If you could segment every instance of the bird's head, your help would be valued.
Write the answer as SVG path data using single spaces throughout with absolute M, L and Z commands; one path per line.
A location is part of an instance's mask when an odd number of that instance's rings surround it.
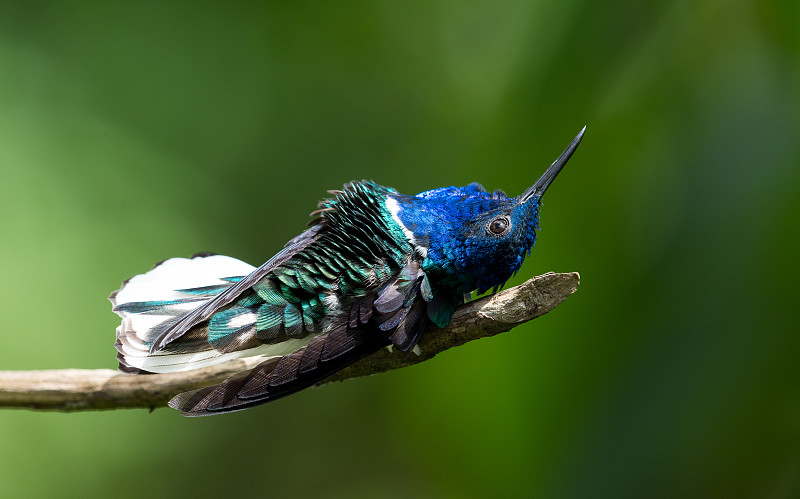
M 488 192 L 478 184 L 461 187 L 447 187 L 424 192 L 414 196 L 396 196 L 386 204 L 396 219 L 424 257 L 423 268 L 433 281 L 460 292 L 469 292 L 475 290 L 479 293 L 502 286 L 520 267 L 524 259 L 531 251 L 535 242 L 542 196 L 565 165 L 579 144 L 585 131 L 585 127 L 534 184 L 517 197 L 509 198 L 502 191 Z

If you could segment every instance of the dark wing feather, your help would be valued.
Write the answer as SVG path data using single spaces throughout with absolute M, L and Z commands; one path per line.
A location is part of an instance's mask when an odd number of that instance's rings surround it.
M 374 328 L 363 325 L 353 329 L 345 322 L 330 332 L 316 337 L 306 346 L 279 359 L 269 359 L 247 372 L 238 374 L 217 385 L 178 395 L 169 402 L 170 406 L 181 411 L 184 416 L 201 416 L 231 412 L 241 410 L 286 396 L 308 387 L 355 362 L 376 352 L 390 343 L 386 335 L 375 334 Z
M 154 353 L 164 348 L 170 343 L 184 335 L 194 326 L 208 319 L 221 308 L 231 303 L 271 271 L 314 242 L 323 226 L 318 224 L 308 229 L 288 242 L 284 248 L 269 260 L 238 282 L 228 288 L 207 303 L 191 311 L 157 337 L 150 347 L 150 352 Z
M 397 327 L 390 338 L 393 345 L 400 351 L 406 352 L 413 348 L 416 344 L 426 322 L 424 315 L 426 310 L 424 302 L 419 300 L 411 306 L 404 319 Z

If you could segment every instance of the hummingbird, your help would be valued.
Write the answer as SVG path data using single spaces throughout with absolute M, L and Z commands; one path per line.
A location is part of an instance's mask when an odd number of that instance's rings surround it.
M 401 352 L 411 352 L 427 324 L 445 328 L 466 294 L 498 290 L 517 272 L 535 244 L 543 195 L 580 144 L 585 126 L 537 181 L 516 198 L 498 190 L 489 192 L 476 182 L 463 187 L 442 187 L 410 196 L 369 181 L 351 181 L 319 203 L 306 230 L 289 241 L 279 253 L 257 268 L 237 259 L 209 253 L 165 260 L 148 272 L 129 278 L 110 297 L 114 311 L 122 318 L 115 341 L 120 371 L 135 374 L 166 373 L 200 369 L 235 358 L 259 356 L 264 359 L 252 369 L 236 374 L 218 384 L 176 395 L 168 404 L 185 416 L 204 416 L 238 411 L 284 397 L 310 386 L 357 361 L 389 346 Z

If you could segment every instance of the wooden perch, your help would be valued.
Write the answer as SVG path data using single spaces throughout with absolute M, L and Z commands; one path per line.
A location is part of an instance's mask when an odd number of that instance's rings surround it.
M 0 371 L 0 406 L 43 410 L 74 411 L 124 408 L 152 408 L 164 406 L 169 399 L 179 393 L 220 382 L 229 376 L 252 367 L 261 362 L 263 357 L 238 359 L 207 368 L 179 373 L 144 375 L 131 375 L 108 369 L 89 370 L 78 369 L 24 371 Z M 579 284 L 579 273 L 549 273 L 533 278 L 520 285 L 468 303 L 457 309 L 448 327 L 443 329 L 430 327 L 423 334 L 419 344 L 420 355 L 393 352 L 385 349 L 323 380 L 319 384 L 364 376 L 411 365 L 431 358 L 443 351 L 476 339 L 496 335 L 549 312 L 576 290 Z

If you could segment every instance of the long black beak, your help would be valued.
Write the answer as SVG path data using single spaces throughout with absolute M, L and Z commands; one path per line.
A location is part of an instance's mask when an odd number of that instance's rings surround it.
M 537 181 L 520 196 L 520 203 L 524 203 L 534 197 L 541 198 L 547 189 L 568 161 L 580 143 L 586 129 L 586 125 L 583 128 L 568 146 Z

